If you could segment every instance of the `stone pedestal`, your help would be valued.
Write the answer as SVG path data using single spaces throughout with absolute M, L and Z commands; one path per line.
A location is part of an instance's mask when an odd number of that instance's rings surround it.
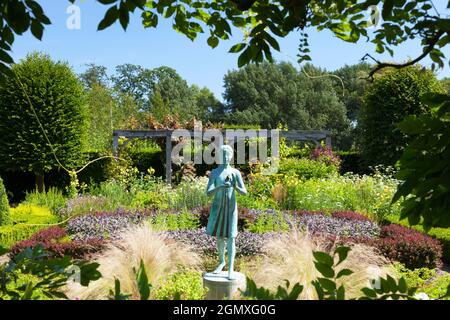
M 228 278 L 228 271 L 223 271 L 217 274 L 211 273 L 205 273 L 203 276 L 203 284 L 208 290 L 206 300 L 218 300 L 234 298 L 232 297 L 236 294 L 239 294 L 237 289 L 245 290 L 246 286 L 246 278 L 244 274 L 237 272 L 232 273 L 236 279 L 230 280 Z

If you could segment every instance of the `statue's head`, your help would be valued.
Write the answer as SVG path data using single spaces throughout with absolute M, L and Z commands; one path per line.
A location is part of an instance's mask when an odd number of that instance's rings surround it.
M 233 157 L 233 154 L 234 152 L 232 147 L 228 145 L 222 145 L 219 150 L 220 150 L 221 162 L 223 164 L 229 164 L 231 161 Z

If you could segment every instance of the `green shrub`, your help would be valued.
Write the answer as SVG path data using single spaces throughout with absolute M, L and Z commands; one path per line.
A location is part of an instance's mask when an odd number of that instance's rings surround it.
M 165 198 L 161 196 L 161 194 L 157 191 L 138 191 L 134 196 L 130 206 L 133 208 L 142 209 L 169 209 Z
M 300 179 L 305 180 L 315 178 L 323 178 L 337 175 L 338 171 L 338 167 L 331 165 L 327 165 L 326 163 L 309 159 L 304 159 L 289 158 L 283 159 L 280 163 L 280 167 L 278 173 L 288 175 L 294 174 Z
M 382 164 L 387 165 L 394 165 L 401 155 L 409 139 L 406 135 L 399 131 L 396 125 L 408 115 L 418 115 L 430 112 L 430 108 L 419 99 L 423 94 L 431 92 L 439 92 L 444 93 L 444 89 L 437 79 L 435 74 L 430 70 L 423 70 L 421 66 L 410 66 L 402 69 L 386 69 L 366 91 L 358 122 L 361 133 L 359 145 L 364 162 L 368 165 Z
M 169 192 L 165 194 L 169 207 L 169 208 L 176 209 L 191 208 L 200 207 L 206 205 L 210 202 L 210 198 L 206 194 L 206 189 L 208 181 L 208 178 L 204 177 L 199 177 L 192 181 L 183 181 L 178 185 L 173 187 Z
M 378 221 L 382 221 L 385 216 L 392 213 L 398 213 L 400 209 L 400 204 L 391 206 L 391 201 L 397 187 L 397 183 L 395 180 L 379 176 L 374 177 L 368 176 L 362 176 L 347 175 L 324 179 L 312 179 L 304 181 L 300 181 L 294 177 L 286 176 L 283 182 L 287 193 L 287 198 L 280 206 L 286 209 L 290 209 L 319 211 L 348 210 L 366 213 L 372 218 Z
M 423 284 L 436 276 L 436 270 L 427 268 L 417 268 L 413 270 L 406 268 L 404 264 L 400 263 L 395 263 L 393 266 L 395 270 L 398 274 L 399 278 L 402 277 L 406 280 L 408 287 L 421 287 Z
M 3 184 L 3 181 L 0 177 L 0 226 L 8 224 L 10 221 L 10 211 L 8 199 L 6 194 L 6 190 Z
M 198 228 L 199 224 L 199 219 L 194 215 L 190 212 L 184 209 L 181 213 L 177 214 L 171 214 L 170 212 L 159 214 L 152 218 L 152 227 L 158 230 L 179 230 L 194 229 Z
M 249 230 L 251 232 L 257 233 L 274 232 L 283 232 L 289 230 L 289 227 L 286 220 L 281 212 L 269 213 L 264 212 L 259 214 L 256 220 L 250 225 Z
M 19 224 L 23 223 L 30 224 L 46 224 L 53 223 L 57 222 L 57 217 L 47 208 L 29 204 L 21 204 L 15 208 L 11 208 L 11 219 L 13 224 Z
M 66 199 L 63 194 L 61 190 L 56 188 L 52 187 L 45 192 L 39 192 L 36 190 L 30 193 L 27 193 L 26 196 L 25 203 L 49 208 L 53 214 L 58 214 L 65 207 Z
M 436 299 L 440 297 L 444 296 L 450 283 L 450 274 L 441 271 L 437 272 L 436 269 L 421 268 L 413 270 L 407 269 L 403 264 L 397 263 L 393 265 L 399 277 L 403 277 L 409 287 L 418 287 L 418 292 L 422 292 L 428 295 L 432 299 Z M 448 297 L 443 299 L 449 299 Z
M 35 275 L 27 273 L 23 273 L 16 269 L 11 276 L 11 278 L 15 278 L 15 281 L 9 282 L 6 286 L 6 291 L 13 293 L 8 295 L 0 291 L 0 300 L 11 300 L 13 299 L 12 295 L 22 293 L 17 289 L 31 283 L 34 286 L 43 280 Z M 45 296 L 43 290 L 39 289 L 34 290 L 29 300 L 52 300 Z
M 163 161 L 164 158 L 163 153 L 159 148 L 149 148 L 149 149 L 137 151 L 132 150 L 129 153 L 133 166 L 137 168 L 141 172 L 146 172 L 150 168 L 155 168 L 155 176 L 165 176 L 165 167 Z
M 132 195 L 122 184 L 118 182 L 113 180 L 109 180 L 101 183 L 97 186 L 95 186 L 91 189 L 90 194 L 94 196 L 101 197 L 107 199 L 109 210 L 113 210 L 122 207 L 127 207 L 131 204 L 132 200 Z
M 44 207 L 39 207 L 34 205 L 22 204 L 15 208 L 11 208 L 11 224 L 9 225 L 0 226 L 0 246 L 5 247 L 9 247 L 17 242 L 28 238 L 33 234 L 51 224 L 58 222 L 57 217 L 51 213 L 49 209 Z
M 175 299 L 188 300 L 202 300 L 205 296 L 208 290 L 203 287 L 202 276 L 200 272 L 190 271 L 181 271 L 183 272 L 178 272 L 168 277 L 159 287 L 154 290 L 152 294 L 154 299 L 161 300 L 171 300 Z
M 432 299 L 436 299 L 440 297 L 444 296 L 450 283 L 450 274 L 446 273 L 440 276 L 439 276 L 423 285 L 423 286 L 420 291 L 425 293 Z M 444 300 L 450 300 L 450 297 L 445 297 Z

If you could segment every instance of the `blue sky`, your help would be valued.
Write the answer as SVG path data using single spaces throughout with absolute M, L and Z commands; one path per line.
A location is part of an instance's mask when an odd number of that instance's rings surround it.
M 81 11 L 81 30 L 71 30 L 67 28 L 66 22 L 70 15 L 66 12 L 70 4 L 68 1 L 42 1 L 44 9 L 52 21 L 52 25 L 47 27 L 42 41 L 36 40 L 29 33 L 17 39 L 13 47 L 13 56 L 15 60 L 23 59 L 30 51 L 40 51 L 48 53 L 55 59 L 68 61 L 76 72 L 83 72 L 86 63 L 95 63 L 108 67 L 110 73 L 114 71 L 115 66 L 125 63 L 139 64 L 149 69 L 164 65 L 174 68 L 190 84 L 209 87 L 220 100 L 223 92 L 223 77 L 229 70 L 236 69 L 238 55 L 227 53 L 230 47 L 241 40 L 241 33 L 237 29 L 231 40 L 220 43 L 215 49 L 211 49 L 206 43 L 207 34 L 201 35 L 193 42 L 173 30 L 169 20 L 161 19 L 157 29 L 143 29 L 139 14 L 132 17 L 130 25 L 126 32 L 122 30 L 118 23 L 106 30 L 97 32 L 97 26 L 107 8 L 93 0 L 76 1 Z M 354 44 L 349 44 L 333 37 L 328 31 L 320 32 L 310 31 L 309 36 L 312 60 L 315 65 L 332 71 L 346 64 L 355 64 L 367 53 L 374 53 L 373 45 L 364 41 Z M 280 40 L 281 53 L 274 53 L 275 59 L 289 61 L 295 64 L 298 44 L 298 34 L 293 34 L 288 37 Z M 416 40 L 396 48 L 394 57 L 375 55 L 379 59 L 399 61 L 415 57 L 421 53 L 420 42 Z M 450 14 L 450 10 L 446 9 L 447 0 L 436 0 L 435 4 L 441 13 Z M 438 71 L 438 78 L 450 77 L 450 69 L 447 64 L 446 69 Z M 422 64 L 430 66 L 431 61 L 427 58 Z M 450 50 L 447 45 L 445 55 L 450 58 Z

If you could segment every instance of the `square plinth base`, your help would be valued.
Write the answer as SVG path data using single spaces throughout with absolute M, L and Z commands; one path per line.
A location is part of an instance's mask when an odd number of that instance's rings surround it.
M 237 272 L 232 272 L 235 279 L 231 280 L 228 279 L 228 271 L 223 271 L 217 274 L 211 273 L 205 273 L 203 276 L 203 284 L 208 290 L 206 300 L 213 300 L 232 299 L 235 294 L 238 294 L 238 289 L 245 290 L 246 286 L 246 278 L 244 274 Z

